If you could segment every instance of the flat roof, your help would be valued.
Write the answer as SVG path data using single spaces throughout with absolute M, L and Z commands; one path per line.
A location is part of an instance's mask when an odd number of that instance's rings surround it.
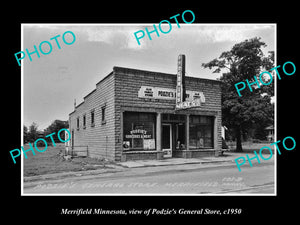
M 164 73 L 160 72 L 150 71 L 146 70 L 136 69 L 124 67 L 114 66 L 113 69 L 113 71 L 117 72 L 132 73 L 140 73 L 152 75 L 170 76 L 175 77 L 173 76 L 177 76 L 177 74 Z M 222 81 L 210 79 L 202 78 L 197 77 L 185 76 L 186 78 L 191 79 L 195 79 L 200 80 L 206 82 L 214 82 L 219 84 L 223 82 Z M 98 82 L 99 84 L 102 80 Z
M 178 75 L 174 74 L 166 73 L 152 71 L 137 69 L 125 67 L 114 66 L 113 69 L 113 71 L 111 72 L 106 76 L 98 82 L 97 81 L 96 86 L 103 81 L 116 72 L 131 73 L 139 74 L 140 73 L 146 75 L 153 75 L 153 76 L 157 75 L 164 76 L 170 76 L 173 78 Z M 187 76 L 186 77 L 186 78 L 191 79 L 193 79 L 206 82 L 210 82 L 218 84 L 221 84 L 222 82 L 218 80 L 217 80 L 202 78 Z M 93 90 L 83 97 L 84 100 L 78 105 L 75 108 L 71 113 L 68 114 L 70 115 L 75 112 L 76 108 L 83 104 L 85 99 L 97 90 L 95 89 Z

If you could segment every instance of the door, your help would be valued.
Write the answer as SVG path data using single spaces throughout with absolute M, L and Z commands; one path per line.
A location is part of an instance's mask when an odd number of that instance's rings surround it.
M 162 124 L 162 149 L 164 153 L 164 157 L 167 158 L 172 157 L 172 129 L 171 124 Z

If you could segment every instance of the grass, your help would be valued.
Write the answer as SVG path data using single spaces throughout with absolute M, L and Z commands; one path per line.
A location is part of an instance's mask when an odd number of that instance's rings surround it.
M 243 142 L 242 145 L 243 152 L 248 152 L 259 151 L 262 147 L 266 146 L 271 147 L 274 153 L 274 147 L 270 146 L 270 144 L 269 142 L 259 143 L 255 143 L 248 141 L 250 142 Z M 227 144 L 232 152 L 236 150 L 236 142 L 227 142 Z M 267 150 L 263 150 L 263 154 L 264 153 L 268 154 L 269 152 Z
M 93 170 L 100 168 L 105 168 L 105 164 L 106 165 L 111 162 L 104 161 L 103 159 L 91 158 L 87 157 L 83 158 L 83 157 L 74 158 L 70 160 L 65 160 L 63 156 L 64 148 L 64 143 L 59 143 L 54 147 L 49 145 L 45 152 L 40 152 L 36 151 L 34 156 L 31 151 L 27 152 L 27 160 L 24 156 L 24 176 L 31 176 L 38 175 L 55 173 L 64 172 L 78 171 Z M 27 143 L 24 147 L 25 150 L 30 148 Z

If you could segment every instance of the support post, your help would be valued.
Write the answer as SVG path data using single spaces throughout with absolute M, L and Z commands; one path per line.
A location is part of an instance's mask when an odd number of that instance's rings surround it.
M 190 117 L 189 119 L 189 114 L 187 114 L 186 117 L 186 149 L 188 152 L 189 148 L 189 135 L 190 137 L 189 132 L 189 123 Z
M 156 147 L 157 149 L 155 150 L 159 151 L 162 151 L 161 144 L 161 113 L 157 113 L 156 122 Z
M 161 122 L 161 113 L 157 113 L 156 122 L 156 142 L 157 158 L 158 160 L 163 159 L 163 154 L 161 140 L 162 135 Z
M 213 147 L 215 151 L 215 156 L 219 156 L 221 153 L 221 149 L 219 149 L 218 142 L 218 116 L 217 114 L 214 118 L 214 123 L 213 130 L 214 128 L 213 135 L 214 133 L 213 138 Z

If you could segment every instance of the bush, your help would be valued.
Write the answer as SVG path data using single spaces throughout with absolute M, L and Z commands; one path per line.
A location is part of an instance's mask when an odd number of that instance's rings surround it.
M 36 143 L 37 147 L 45 147 L 45 143 L 43 141 L 39 141 Z M 50 141 L 51 142 L 47 142 L 47 146 L 53 146 L 52 142 Z M 34 144 L 33 142 L 32 145 Z

